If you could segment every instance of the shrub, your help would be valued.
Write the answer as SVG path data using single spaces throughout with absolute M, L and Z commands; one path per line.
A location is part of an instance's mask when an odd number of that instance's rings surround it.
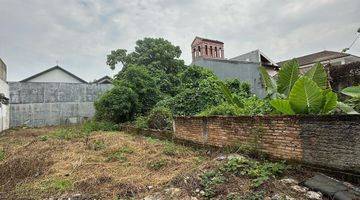
M 131 88 L 121 84 L 117 85 L 110 90 L 105 93 L 94 103 L 96 111 L 95 115 L 97 119 L 108 121 L 111 121 L 116 123 L 125 122 L 133 119 L 138 109 L 139 109 L 138 96 Z
M 173 121 L 172 113 L 168 108 L 162 107 L 154 107 L 156 108 L 152 109 L 149 115 L 148 120 L 148 124 L 149 128 L 163 130 L 169 129 L 168 130 L 172 128 L 172 119 Z
M 136 128 L 145 129 L 149 128 L 148 127 L 148 118 L 144 116 L 140 116 L 136 118 L 135 123 Z
M 224 103 L 221 104 L 213 107 L 206 109 L 198 114 L 200 116 L 211 116 L 218 115 L 231 116 L 235 116 L 240 115 L 240 109 L 239 109 L 235 106 L 224 102 Z

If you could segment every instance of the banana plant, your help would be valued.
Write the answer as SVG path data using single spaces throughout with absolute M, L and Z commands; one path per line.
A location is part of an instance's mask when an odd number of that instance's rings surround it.
M 259 70 L 262 76 L 263 83 L 268 93 L 268 96 L 273 99 L 269 102 L 275 109 L 281 113 L 290 115 L 297 114 L 328 114 L 337 107 L 337 95 L 329 89 L 327 78 L 327 74 L 323 67 L 320 63 L 316 63 L 313 67 L 302 76 L 300 75 L 298 62 L 295 60 L 291 60 L 283 65 L 278 74 L 278 78 L 276 81 L 271 77 L 269 76 L 264 67 L 261 66 Z

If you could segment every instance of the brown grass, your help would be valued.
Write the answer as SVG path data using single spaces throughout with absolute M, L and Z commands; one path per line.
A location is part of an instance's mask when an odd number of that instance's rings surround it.
M 118 197 L 142 196 L 148 192 L 148 186 L 152 186 L 155 190 L 162 187 L 175 177 L 181 174 L 193 169 L 206 160 L 200 159 L 201 155 L 190 148 L 144 137 L 131 135 L 120 132 L 97 132 L 88 137 L 68 140 L 63 140 L 50 137 L 45 141 L 41 141 L 40 136 L 50 134 L 59 128 L 51 127 L 52 128 L 10 130 L 0 137 L 0 149 L 4 149 L 6 158 L 0 164 L 0 197 L 10 199 L 19 199 L 23 198 L 38 199 L 60 196 L 66 194 L 85 193 L 93 197 L 112 199 Z M 148 162 L 156 162 L 160 159 L 167 163 L 159 170 L 150 169 Z M 121 156 L 125 157 L 125 160 L 110 160 L 108 157 L 119 151 Z M 176 154 L 169 156 L 163 150 L 170 145 Z M 63 188 L 62 182 L 71 182 L 72 186 Z M 102 148 L 94 148 L 96 141 L 100 141 Z

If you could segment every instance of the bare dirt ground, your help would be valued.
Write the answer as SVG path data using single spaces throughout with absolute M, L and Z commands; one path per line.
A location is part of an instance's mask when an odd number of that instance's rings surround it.
M 33 129 L 32 128 L 8 130 L 0 136 L 0 199 L 61 199 L 65 198 L 80 199 L 141 199 L 145 198 L 150 199 L 207 199 L 208 192 L 212 192 L 212 199 L 262 199 L 278 194 L 296 199 L 307 199 L 306 194 L 290 189 L 290 184 L 279 180 L 286 178 L 293 178 L 300 182 L 312 176 L 314 172 L 291 166 L 276 178 L 272 177 L 258 187 L 253 187 L 251 177 L 226 174 L 227 179 L 214 184 L 210 191 L 205 189 L 201 178 L 203 174 L 217 168 L 224 162 L 224 158 L 219 159 L 219 153 L 213 153 L 147 137 L 129 134 L 122 132 L 96 132 L 86 135 L 79 135 L 76 127 L 50 127 Z

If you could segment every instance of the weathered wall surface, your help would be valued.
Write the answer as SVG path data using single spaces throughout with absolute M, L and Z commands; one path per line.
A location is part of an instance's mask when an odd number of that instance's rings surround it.
M 263 116 L 221 117 L 217 116 L 211 117 L 177 117 L 174 124 L 175 138 L 191 141 L 196 143 L 222 147 L 236 143 L 238 144 L 255 145 L 258 149 L 275 157 L 296 160 L 312 164 L 356 172 L 360 174 L 360 115 L 354 116 Z
M 0 59 L 0 93 L 4 94 L 5 97 L 9 98 L 9 87 L 6 81 L 7 73 L 7 68 L 4 62 Z M 0 132 L 9 128 L 9 105 L 1 104 L 0 102 Z
M 89 84 L 67 83 L 45 83 L 23 82 L 9 82 L 10 98 L 10 127 L 22 126 L 23 125 L 34 127 L 64 124 L 78 123 L 85 119 L 93 117 L 95 112 L 93 102 L 104 92 L 112 87 L 112 85 L 104 84 Z
M 194 60 L 192 64 L 204 67 L 209 69 L 215 73 L 220 79 L 233 79 L 235 78 L 248 83 L 251 85 L 251 89 L 253 93 L 260 97 L 265 97 L 265 91 L 262 85 L 259 69 L 260 64 L 258 63 L 241 61 L 231 60 L 211 59 L 207 59 L 199 58 Z
M 0 132 L 9 128 L 9 105 L 1 104 L 0 102 Z M 0 93 L 4 94 L 5 97 L 9 98 L 9 87 L 6 81 L 0 79 Z

